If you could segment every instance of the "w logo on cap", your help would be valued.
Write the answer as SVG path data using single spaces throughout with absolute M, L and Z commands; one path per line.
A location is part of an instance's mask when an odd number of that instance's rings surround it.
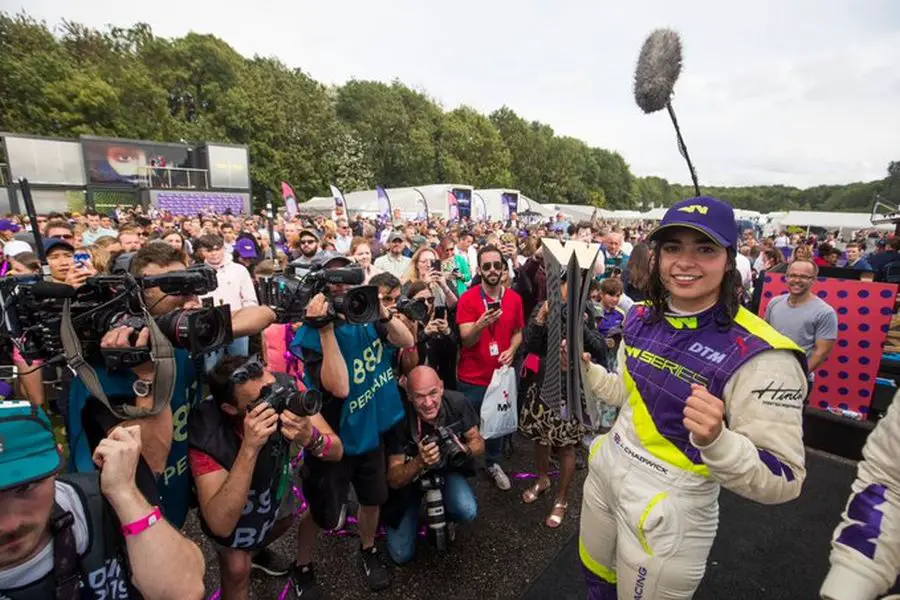
M 709 210 L 708 206 L 696 204 L 693 204 L 676 209 L 681 212 L 690 213 L 699 213 L 703 215 L 707 214 Z

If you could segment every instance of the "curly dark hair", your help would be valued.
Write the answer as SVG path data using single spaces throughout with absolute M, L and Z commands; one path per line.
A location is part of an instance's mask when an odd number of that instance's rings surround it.
M 716 316 L 717 324 L 720 328 L 727 329 L 733 325 L 735 317 L 741 306 L 742 277 L 736 266 L 735 250 L 730 247 L 727 251 L 727 258 L 724 276 L 720 287 L 719 302 L 725 309 Z M 647 318 L 651 322 L 656 322 L 662 319 L 668 306 L 669 293 L 659 274 L 662 243 L 654 243 L 652 249 L 654 259 L 647 294 L 649 309 Z

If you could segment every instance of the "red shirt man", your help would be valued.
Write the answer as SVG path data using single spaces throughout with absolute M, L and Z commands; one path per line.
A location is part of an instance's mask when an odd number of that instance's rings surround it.
M 463 393 L 476 413 L 480 414 L 485 393 L 497 368 L 511 365 L 516 351 L 522 341 L 522 331 L 524 327 L 524 312 L 521 298 L 515 291 L 502 288 L 501 279 L 508 266 L 500 251 L 492 246 L 486 246 L 478 252 L 478 269 L 481 275 L 482 284 L 463 293 L 457 304 L 457 320 L 460 330 L 462 346 L 458 370 L 458 390 Z M 499 489 L 510 490 L 510 481 L 498 463 L 502 448 L 502 438 L 493 438 L 486 441 L 485 464 Z
M 479 257 L 479 269 L 482 274 L 482 284 L 465 292 L 458 301 L 457 320 L 461 330 L 463 340 L 458 371 L 459 380 L 477 386 L 489 386 L 494 370 L 501 366 L 511 364 L 516 350 L 521 342 L 522 330 L 524 326 L 524 313 L 522 299 L 514 290 L 506 289 L 499 283 L 505 263 L 499 251 L 482 252 Z M 500 311 L 488 311 L 488 305 L 494 302 L 500 302 Z M 485 271 L 485 265 L 501 265 L 501 269 Z

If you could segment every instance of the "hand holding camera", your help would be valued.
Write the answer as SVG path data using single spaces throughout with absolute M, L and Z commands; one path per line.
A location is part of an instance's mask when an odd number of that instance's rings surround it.
M 109 433 L 105 439 L 101 440 L 93 454 L 93 460 L 100 470 L 100 477 L 101 489 L 105 497 L 112 502 L 120 498 L 124 498 L 136 491 L 135 481 L 136 469 L 141 452 L 141 429 L 139 425 L 127 427 L 118 427 Z
M 301 445 L 306 446 L 312 441 L 313 433 L 313 428 L 309 416 L 300 416 L 296 415 L 289 410 L 286 410 L 280 414 L 281 428 L 281 433 L 289 442 L 298 441 Z
M 419 441 L 419 454 L 426 468 L 434 467 L 441 462 L 441 452 L 436 442 L 429 438 L 425 438 Z
M 307 306 L 306 315 L 307 319 L 313 319 L 326 317 L 328 314 L 328 300 L 324 293 L 317 293 L 311 300 Z
M 267 441 L 271 435 L 277 431 L 279 420 L 279 414 L 267 403 L 259 403 L 250 410 L 244 417 L 244 435 L 243 442 L 251 451 L 258 452 Z
M 150 330 L 146 327 L 140 330 L 135 337 L 135 327 L 122 326 L 109 330 L 101 339 L 100 346 L 102 350 L 115 350 L 148 349 L 150 344 Z M 153 381 L 155 374 L 155 364 L 151 359 L 145 362 L 132 367 L 132 371 L 141 379 L 145 381 Z

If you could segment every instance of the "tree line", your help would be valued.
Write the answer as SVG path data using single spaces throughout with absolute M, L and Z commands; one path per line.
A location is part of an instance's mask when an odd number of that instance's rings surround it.
M 0 131 L 72 138 L 84 134 L 161 141 L 216 141 L 248 145 L 253 196 L 259 200 L 270 189 L 279 197 L 279 181 L 290 181 L 300 198 L 326 194 L 331 182 L 346 191 L 442 182 L 467 183 L 479 188 L 511 187 L 542 203 L 584 204 L 613 209 L 647 209 L 693 195 L 692 188 L 657 177 L 635 177 L 620 153 L 556 134 L 549 125 L 527 120 L 505 106 L 486 116 L 467 106 L 447 111 L 431 97 L 400 82 L 352 81 L 337 87 L 326 86 L 272 57 L 243 57 L 218 37 L 193 33 L 172 40 L 155 36 L 147 24 L 100 30 L 64 20 L 55 30 L 27 15 L 0 12 Z M 804 189 L 782 186 L 702 188 L 743 208 L 765 212 L 794 209 L 868 211 L 875 195 L 900 204 L 900 163 L 891 163 L 887 178 L 878 181 Z

